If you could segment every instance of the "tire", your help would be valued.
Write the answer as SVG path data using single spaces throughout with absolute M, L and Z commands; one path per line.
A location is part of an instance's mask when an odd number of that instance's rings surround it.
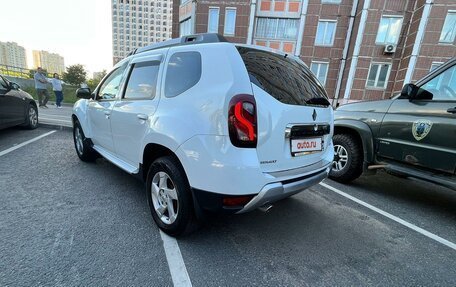
M 37 107 L 30 103 L 27 109 L 27 114 L 26 119 L 25 128 L 32 130 L 37 128 L 39 123 L 38 120 L 38 112 Z
M 148 202 L 153 219 L 159 228 L 164 232 L 171 236 L 179 236 L 188 234 L 195 230 L 198 225 L 196 219 L 190 187 L 187 178 L 183 169 L 179 162 L 173 157 L 167 156 L 159 158 L 153 162 L 149 168 L 146 182 L 147 186 L 147 196 Z
M 349 134 L 338 134 L 333 137 L 334 148 L 335 150 L 335 155 L 333 163 L 333 167 L 329 174 L 329 178 L 342 183 L 347 183 L 353 181 L 361 175 L 363 171 L 363 153 L 362 148 L 359 142 L 353 135 Z
M 95 161 L 98 157 L 98 153 L 94 150 L 93 149 L 91 145 L 90 140 L 86 138 L 84 134 L 81 126 L 79 122 L 75 121 L 73 129 L 73 135 L 74 143 L 76 151 L 77 154 L 80 159 L 85 162 L 91 162 Z

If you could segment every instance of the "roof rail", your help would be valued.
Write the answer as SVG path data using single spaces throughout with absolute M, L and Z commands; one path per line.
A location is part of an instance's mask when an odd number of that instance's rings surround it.
M 172 39 L 136 49 L 130 52 L 128 56 L 144 52 L 168 47 L 188 45 L 208 43 L 228 42 L 224 37 L 218 34 L 214 33 L 206 33 L 202 34 L 198 34 L 185 36 L 178 38 Z

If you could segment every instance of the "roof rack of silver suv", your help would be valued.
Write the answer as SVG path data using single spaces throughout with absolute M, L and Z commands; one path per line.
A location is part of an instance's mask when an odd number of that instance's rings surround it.
M 196 44 L 211 43 L 224 42 L 228 42 L 224 37 L 218 34 L 214 33 L 206 33 L 202 34 L 189 35 L 178 38 L 172 39 L 136 49 L 130 52 L 127 56 L 129 56 L 140 53 L 152 50 L 169 47 Z

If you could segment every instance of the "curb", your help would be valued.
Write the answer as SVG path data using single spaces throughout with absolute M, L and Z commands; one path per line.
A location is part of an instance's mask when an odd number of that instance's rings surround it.
M 62 102 L 61 105 L 65 107 L 70 107 L 71 109 L 74 105 L 74 103 L 66 103 Z M 46 103 L 50 104 L 55 105 L 56 102 L 51 100 Z M 36 102 L 36 103 L 38 107 L 39 103 L 38 100 L 33 100 Z
M 59 124 L 48 123 L 44 122 L 39 122 L 39 127 L 44 127 L 48 128 L 55 129 L 63 131 L 72 131 L 73 129 L 72 127 Z

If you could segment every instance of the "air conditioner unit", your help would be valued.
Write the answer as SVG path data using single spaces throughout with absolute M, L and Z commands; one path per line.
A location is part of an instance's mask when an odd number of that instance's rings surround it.
M 384 53 L 387 54 L 391 54 L 395 52 L 396 52 L 396 47 L 397 49 L 396 45 L 391 44 L 387 44 L 386 46 L 385 44 Z

